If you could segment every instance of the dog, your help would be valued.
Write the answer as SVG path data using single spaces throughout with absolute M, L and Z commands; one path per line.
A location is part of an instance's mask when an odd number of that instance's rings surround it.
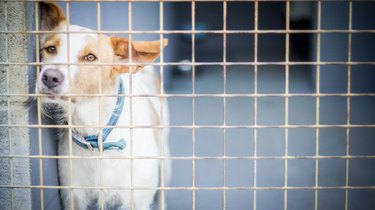
M 40 49 L 41 65 L 39 77 L 36 82 L 36 93 L 40 94 L 44 114 L 53 118 L 61 125 L 66 125 L 58 135 L 58 168 L 60 185 L 64 186 L 60 192 L 63 205 L 65 209 L 94 209 L 101 208 L 146 210 L 155 207 L 154 201 L 159 197 L 158 188 L 162 183 L 167 184 L 170 178 L 170 162 L 159 157 L 169 156 L 168 139 L 168 130 L 160 127 L 168 124 L 168 106 L 164 97 L 124 97 L 131 95 L 157 95 L 161 93 L 158 77 L 153 67 L 143 64 L 152 62 L 158 58 L 162 48 L 166 46 L 168 40 L 148 41 L 131 41 L 125 38 L 117 37 L 110 37 L 80 26 L 70 24 L 61 8 L 53 2 L 39 2 L 41 22 L 40 30 L 49 32 L 40 35 Z

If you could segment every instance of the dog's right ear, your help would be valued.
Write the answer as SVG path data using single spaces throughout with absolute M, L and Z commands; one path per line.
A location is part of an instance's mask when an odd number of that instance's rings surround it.
M 40 2 L 39 5 L 41 17 L 41 30 L 47 30 L 45 31 L 51 30 L 55 28 L 62 22 L 66 21 L 66 18 L 63 11 L 56 3 L 50 2 Z
M 130 72 L 135 73 L 144 68 L 144 63 L 148 63 L 152 62 L 158 58 L 161 52 L 160 46 L 165 47 L 168 43 L 168 39 L 163 39 L 161 43 L 160 40 L 152 41 L 134 41 L 130 42 L 127 38 L 117 37 L 111 37 L 110 40 L 113 47 L 114 53 L 117 57 L 118 56 L 123 59 L 129 59 L 129 49 L 131 46 L 132 54 L 132 60 L 140 64 L 134 68 L 129 69 L 128 67 L 117 68 L 116 71 L 121 73 Z

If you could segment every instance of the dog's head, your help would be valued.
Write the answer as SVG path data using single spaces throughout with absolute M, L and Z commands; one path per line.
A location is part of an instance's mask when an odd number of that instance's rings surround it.
M 142 63 L 149 63 L 155 60 L 160 54 L 161 47 L 167 46 L 167 40 L 159 41 L 130 41 L 126 38 L 114 37 L 110 37 L 100 34 L 94 32 L 89 29 L 74 25 L 70 25 L 67 21 L 62 9 L 54 3 L 40 3 L 41 19 L 41 30 L 51 32 L 42 35 L 40 39 L 40 53 L 42 62 L 40 76 L 37 81 L 36 88 L 37 93 L 50 94 L 51 96 L 42 100 L 44 103 L 53 102 L 64 101 L 64 95 L 69 94 L 92 94 L 103 93 L 117 87 L 115 86 L 117 76 L 123 73 L 133 73 L 142 69 Z M 106 65 L 104 64 L 123 63 L 123 65 Z M 138 65 L 128 65 L 130 60 Z M 72 102 L 78 99 L 72 98 Z

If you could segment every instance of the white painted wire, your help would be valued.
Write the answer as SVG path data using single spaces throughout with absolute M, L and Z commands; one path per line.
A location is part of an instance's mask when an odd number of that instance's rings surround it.
M 287 0 L 286 5 L 286 29 L 287 33 L 285 35 L 285 62 L 288 63 L 289 61 L 290 53 L 290 34 L 288 33 L 290 29 L 290 2 L 291 1 Z M 289 129 L 285 127 L 284 146 L 284 156 L 288 158 L 289 136 Z M 285 98 L 285 104 L 284 108 L 285 112 L 285 117 L 284 122 L 286 126 L 289 124 L 289 98 L 287 95 Z M 289 65 L 285 65 L 285 94 L 288 95 L 289 93 Z M 288 187 L 288 159 L 284 159 L 284 187 Z M 284 210 L 287 210 L 288 206 L 288 191 L 284 189 Z
M 161 209 L 166 209 L 165 198 L 165 192 L 164 188 L 166 184 L 165 183 L 165 161 L 164 156 L 165 158 L 164 144 L 168 142 L 164 139 L 164 135 L 165 129 L 161 128 L 162 129 L 159 129 L 160 136 L 160 140 L 159 144 L 161 145 L 160 150 L 161 157 L 160 164 L 160 190 L 161 196 L 159 202 L 161 202 L 159 205 Z M 163 1 L 160 1 L 159 6 L 159 12 L 160 16 L 159 23 L 160 31 L 164 31 L 164 5 Z M 164 106 L 165 106 L 164 102 L 165 98 L 160 96 L 159 100 L 160 106 L 160 121 L 163 126 L 165 121 L 164 110 Z M 160 44 L 159 46 L 160 50 L 160 63 L 163 63 L 164 59 L 164 50 L 163 52 L 164 44 L 164 37 L 162 33 L 161 32 L 159 36 Z M 160 65 L 160 90 L 159 90 L 162 96 L 164 93 L 164 67 Z
M 226 32 L 227 28 L 227 2 L 224 0 L 223 3 L 223 32 L 224 30 L 223 37 L 223 64 L 224 62 L 223 69 L 223 95 L 224 93 L 223 102 L 223 125 L 226 126 L 227 114 L 227 98 L 225 97 L 227 90 L 226 92 L 227 86 L 227 67 L 225 64 L 227 61 L 227 36 Z M 223 127 L 223 181 L 223 210 L 226 210 L 227 206 L 227 191 L 226 187 L 227 185 L 226 181 L 227 177 L 227 169 L 226 148 L 227 137 L 226 139 L 227 132 L 227 129 Z
M 317 126 L 315 129 L 315 156 L 319 156 L 319 132 L 320 130 Z M 319 187 L 319 160 L 315 158 L 315 179 L 314 181 L 315 187 Z M 320 93 L 320 65 L 316 65 L 316 94 Z M 320 98 L 318 95 L 316 98 L 316 125 L 320 125 Z M 317 33 L 317 46 L 316 59 L 319 63 L 321 54 L 320 55 L 321 45 L 321 37 L 320 33 Z M 318 31 L 321 27 L 321 2 L 320 0 L 318 1 L 317 10 L 318 15 L 317 26 Z M 316 188 L 314 191 L 314 210 L 318 210 L 318 191 Z
M 351 92 L 351 66 L 352 65 L 348 64 L 347 69 L 347 93 L 350 94 Z M 346 128 L 346 156 L 350 156 L 350 128 Z M 345 162 L 345 187 L 349 186 L 349 163 L 350 159 L 346 159 Z M 348 32 L 348 62 L 352 61 L 351 60 L 352 46 L 352 33 Z M 346 124 L 350 126 L 350 108 L 351 100 L 350 96 L 347 96 L 347 115 Z M 348 26 L 350 31 L 352 28 L 352 1 L 349 1 L 349 21 Z M 349 192 L 346 188 L 345 193 L 345 210 L 348 210 L 349 196 Z
M 258 64 L 258 33 L 255 33 L 254 36 L 254 89 L 254 126 L 257 126 L 258 122 Z M 257 185 L 257 136 L 258 132 L 257 128 L 254 127 L 253 136 L 253 158 L 254 156 L 253 165 L 253 185 L 254 189 L 253 194 L 253 210 L 257 210 L 257 189 L 256 191 Z M 259 12 L 258 8 L 259 6 L 258 1 L 254 2 L 254 31 L 258 31 L 258 18 Z
M 134 142 L 134 138 L 133 136 L 134 132 L 133 128 L 130 128 L 130 158 L 130 178 L 131 194 L 130 209 L 134 210 L 135 206 L 134 197 Z M 130 71 L 128 75 L 129 79 L 129 93 L 130 95 L 129 100 L 130 114 L 129 118 L 131 127 L 133 124 L 133 81 L 132 72 Z M 132 1 L 128 1 L 128 27 L 129 31 L 132 31 L 133 27 L 132 26 Z M 129 45 L 128 50 L 129 60 L 129 64 L 134 64 L 132 52 L 133 54 L 132 47 L 132 34 L 129 34 Z
M 196 115 L 195 108 L 196 97 L 195 94 L 195 82 L 196 74 L 195 53 L 195 26 L 196 18 L 195 14 L 196 8 L 195 0 L 192 0 L 191 4 L 192 34 L 192 87 L 192 138 L 192 159 L 191 157 L 192 165 L 192 189 L 193 187 L 192 194 L 192 210 L 196 209 L 196 164 L 195 158 L 196 144 L 196 139 L 195 118 L 195 113 Z
M 70 26 L 68 23 L 66 28 L 67 32 L 67 57 L 68 81 L 72 81 L 71 76 L 70 52 Z M 76 127 L 73 126 L 72 119 L 72 112 L 71 97 L 67 97 L 68 103 L 68 125 L 72 125 L 68 129 L 68 139 L 72 139 L 72 129 Z M 69 160 L 69 168 L 70 186 L 74 185 L 73 184 L 73 160 L 71 157 Z M 70 204 L 70 208 L 73 209 L 75 208 L 73 188 L 69 188 Z M 70 2 L 65 2 L 66 8 L 66 20 L 69 24 L 70 20 Z M 68 141 L 69 153 L 70 157 L 74 156 L 73 153 L 73 148 L 72 141 Z
M 42 111 L 41 97 L 37 97 L 37 124 L 41 126 L 42 122 L 42 118 L 41 109 Z M 43 186 L 44 182 L 43 165 L 43 158 L 39 159 L 39 181 L 41 186 Z M 38 128 L 38 138 L 39 156 L 40 154 L 42 158 L 43 157 L 42 140 L 42 128 Z M 39 34 L 36 34 L 36 61 L 40 63 L 39 47 L 40 49 L 39 42 Z M 44 190 L 40 188 L 40 208 L 44 210 Z M 37 32 L 39 28 L 39 19 L 36 15 L 35 18 L 35 26 Z M 36 72 L 37 78 L 41 77 L 40 76 L 40 66 L 36 66 Z M 35 14 L 39 14 L 39 4 L 35 2 Z

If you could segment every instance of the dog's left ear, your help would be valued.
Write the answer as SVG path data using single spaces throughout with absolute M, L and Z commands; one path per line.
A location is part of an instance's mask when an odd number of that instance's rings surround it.
M 63 11 L 56 3 L 52 2 L 40 2 L 39 5 L 40 9 L 41 21 L 41 30 L 52 30 L 58 26 L 61 24 L 59 23 L 65 22 L 66 18 Z
M 130 60 L 129 55 L 129 47 L 131 47 L 132 61 L 139 63 L 148 63 L 152 62 L 157 59 L 160 55 L 162 45 L 163 49 L 168 43 L 168 39 L 163 39 L 162 44 L 160 40 L 154 41 L 132 41 L 131 44 L 127 38 L 111 37 L 110 39 L 116 56 L 120 56 L 122 59 L 126 59 Z M 141 64 L 135 68 L 137 69 L 132 69 L 132 73 L 136 72 L 142 69 L 144 65 Z M 127 71 L 123 69 L 123 72 L 130 71 L 128 67 Z

